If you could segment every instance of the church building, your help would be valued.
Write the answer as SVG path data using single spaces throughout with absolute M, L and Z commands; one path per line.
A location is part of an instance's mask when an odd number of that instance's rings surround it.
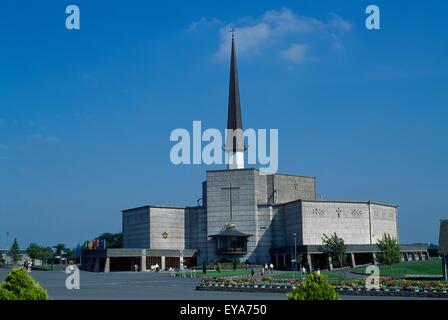
M 210 170 L 206 172 L 206 179 L 202 184 L 202 204 L 189 207 L 146 205 L 128 209 L 122 211 L 123 248 L 83 252 L 83 268 L 96 271 L 118 271 L 131 270 L 138 265 L 138 270 L 145 271 L 152 265 L 159 265 L 162 269 L 199 266 L 203 264 L 214 264 L 221 261 L 237 261 L 243 263 L 258 264 L 273 263 L 276 269 L 293 269 L 296 254 L 300 258 L 298 262 L 313 270 L 332 268 L 331 260 L 321 251 L 322 236 L 335 234 L 344 239 L 347 249 L 347 263 L 353 266 L 374 263 L 377 250 L 376 242 L 387 234 L 399 239 L 397 224 L 397 205 L 371 201 L 346 201 L 317 199 L 316 190 L 316 177 L 290 174 L 264 174 L 255 168 L 244 168 L 245 149 L 243 136 L 237 134 L 229 137 L 224 149 L 230 159 L 228 167 L 222 170 Z M 232 35 L 227 130 L 243 129 L 239 90 L 235 41 Z M 401 245 L 403 261 L 428 259 L 426 245 Z

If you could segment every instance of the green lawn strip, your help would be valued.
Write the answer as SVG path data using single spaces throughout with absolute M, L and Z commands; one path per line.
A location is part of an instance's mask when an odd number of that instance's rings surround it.
M 246 275 L 250 275 L 252 271 L 246 270 L 223 270 L 220 272 L 208 270 L 206 274 L 204 274 L 201 269 L 196 271 L 196 276 L 199 277 L 229 277 Z M 186 276 L 190 276 L 190 271 L 185 271 Z M 181 272 L 177 272 L 177 275 L 180 276 L 183 274 Z
M 339 280 L 340 278 L 340 273 L 338 272 L 333 272 L 323 271 L 320 273 L 328 278 L 326 279 L 333 280 Z M 270 276 L 274 278 L 285 279 L 294 279 L 294 273 L 292 272 L 290 273 L 281 273 L 272 275 Z M 353 277 L 349 277 L 345 276 L 343 279 L 346 281 L 351 281 L 356 279 Z M 300 271 L 295 274 L 296 279 L 300 279 L 301 278 Z
M 32 268 L 33 270 L 46 271 L 61 271 L 66 269 L 67 267 L 67 265 L 52 265 L 54 266 L 48 265 L 44 265 L 46 266 L 33 266 Z
M 435 258 L 427 261 L 414 262 L 402 263 L 396 264 L 392 266 L 392 275 L 389 266 L 383 265 L 379 266 L 381 276 L 388 276 L 393 275 L 397 276 L 412 275 L 442 275 L 442 270 L 441 263 L 440 259 Z M 365 274 L 366 267 L 353 268 L 353 272 L 360 274 Z

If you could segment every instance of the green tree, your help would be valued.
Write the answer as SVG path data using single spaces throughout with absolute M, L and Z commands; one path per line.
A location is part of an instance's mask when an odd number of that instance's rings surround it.
M 383 238 L 377 242 L 377 246 L 379 251 L 377 254 L 377 261 L 381 264 L 389 265 L 391 276 L 393 273 L 393 267 L 392 269 L 393 264 L 400 262 L 401 254 L 399 245 L 397 239 L 393 237 L 389 234 L 384 234 Z
M 66 248 L 65 244 L 59 243 L 52 247 L 55 249 L 55 254 L 57 255 L 61 255 L 61 256 L 67 252 L 67 248 Z
M 42 253 L 41 251 L 42 256 L 42 260 L 46 263 L 44 264 L 48 264 L 48 262 L 51 258 L 52 260 L 54 255 L 52 248 L 50 247 L 43 248 L 42 246 Z
M 8 275 L 4 281 L 0 285 L 0 300 L 48 300 L 48 295 L 46 291 L 22 268 L 14 268 Z
M 3 254 L 0 250 L 0 263 L 4 263 L 5 261 L 4 256 L 3 258 Z
M 21 252 L 19 244 L 16 238 L 15 238 L 11 247 L 10 252 L 11 258 L 14 265 L 15 265 L 20 261 L 21 257 Z
M 207 267 L 205 262 L 203 262 L 202 266 L 203 272 L 205 275 L 207 271 Z
M 344 277 L 344 271 L 343 269 L 345 265 L 346 259 L 346 246 L 343 239 L 338 237 L 336 233 L 329 237 L 325 233 L 322 238 L 323 245 L 320 249 L 323 253 L 327 254 L 333 263 L 337 262 L 340 267 L 340 283 Z
M 429 243 L 428 249 L 428 253 L 430 257 L 437 257 L 439 256 L 438 249 L 439 249 L 437 244 L 431 243 L 430 245 Z
M 36 243 L 31 243 L 26 250 L 26 251 L 28 255 L 32 260 L 41 259 L 42 259 L 42 256 L 43 248 Z
M 69 249 L 71 248 L 66 248 L 66 257 L 71 260 L 76 260 L 77 256 L 76 255 L 76 250 L 75 248 Z
M 123 246 L 123 234 L 121 233 L 104 233 L 95 239 L 98 240 L 105 240 L 107 248 L 122 248 Z
M 338 300 L 339 296 L 335 289 L 327 280 L 324 276 L 314 273 L 308 277 L 306 281 L 302 282 L 296 289 L 289 293 L 287 295 L 288 300 Z

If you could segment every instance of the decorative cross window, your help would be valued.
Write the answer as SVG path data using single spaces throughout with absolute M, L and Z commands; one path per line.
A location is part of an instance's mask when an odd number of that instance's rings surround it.
M 341 208 L 337 208 L 336 211 L 336 212 L 338 216 L 339 219 L 342 212 L 342 209 Z

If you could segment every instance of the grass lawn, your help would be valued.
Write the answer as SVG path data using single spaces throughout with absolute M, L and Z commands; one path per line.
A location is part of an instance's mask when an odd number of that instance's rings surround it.
M 66 269 L 67 267 L 67 265 L 46 265 L 42 266 L 33 266 L 33 270 L 51 271 L 61 271 Z
M 339 280 L 340 278 L 340 273 L 337 271 L 321 271 L 321 274 L 327 277 L 327 279 L 332 280 Z M 292 272 L 290 273 L 281 273 L 272 275 L 273 278 L 288 279 L 293 279 L 294 277 L 294 273 Z M 347 281 L 350 281 L 356 279 L 353 277 L 349 277 L 346 275 L 344 279 Z M 296 279 L 300 278 L 300 272 L 296 272 Z
M 197 278 L 198 277 L 228 277 L 252 274 L 250 270 L 244 270 L 240 269 L 234 270 L 223 270 L 220 272 L 209 270 L 208 269 L 206 274 L 202 273 L 202 269 L 198 269 L 196 273 Z M 186 270 L 186 273 L 189 277 L 190 272 Z M 180 275 L 179 271 L 177 274 Z
M 414 275 L 442 275 L 442 271 L 441 260 L 437 258 L 432 258 L 427 261 L 422 261 L 402 263 L 396 264 L 392 266 L 392 274 L 391 274 L 389 266 L 383 265 L 379 266 L 381 276 L 388 276 L 393 275 L 397 276 Z M 365 267 L 360 267 L 352 270 L 357 273 L 365 273 Z

